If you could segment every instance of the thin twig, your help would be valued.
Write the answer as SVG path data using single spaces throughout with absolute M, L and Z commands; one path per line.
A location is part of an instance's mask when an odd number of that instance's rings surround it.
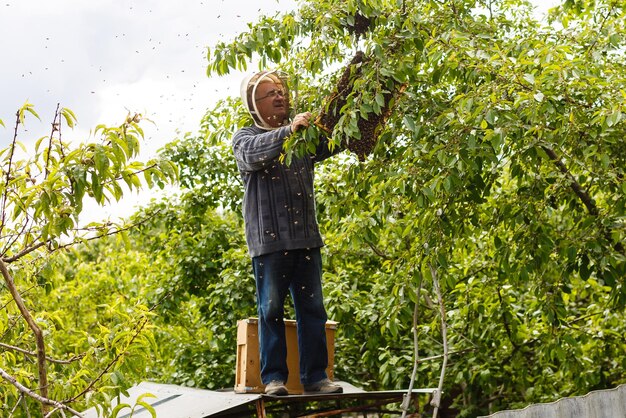
M 500 287 L 498 287 L 497 291 L 499 300 L 502 310 L 502 318 L 505 329 L 505 331 L 507 335 L 509 340 L 515 349 L 519 348 L 517 343 L 513 340 L 512 333 L 509 322 L 506 316 L 506 311 L 504 306 L 504 302 L 502 296 Z
M 597 217 L 599 215 L 599 211 L 594 201 L 588 193 L 582 187 L 577 181 L 554 150 L 542 144 L 542 149 L 546 152 L 549 157 L 559 169 L 566 177 L 570 183 L 571 188 L 584 204 L 590 214 Z
M 25 231 L 28 229 L 28 225 L 31 218 L 27 215 L 26 214 L 24 223 L 21 228 L 21 231 L 12 235 L 8 235 L 6 238 L 11 237 L 5 244 L 1 254 L 4 254 L 8 249 L 13 248 L 13 245 L 21 238 L 25 235 Z M 23 211 L 26 213 L 26 210 Z
M 58 407 L 56 407 L 43 417 L 44 418 L 48 418 L 52 417 L 52 415 L 58 411 L 61 413 L 62 417 L 66 417 L 65 413 L 63 409 Z
M 106 373 L 116 364 L 123 355 L 127 354 L 127 348 L 131 345 L 141 332 L 147 323 L 149 318 L 143 317 L 139 324 L 135 328 L 135 332 L 126 346 L 123 350 L 120 350 L 113 360 L 110 361 L 107 365 L 98 375 L 95 379 L 91 382 L 79 393 L 73 397 L 64 401 L 64 403 L 71 403 L 75 401 L 79 398 L 83 396 L 90 390 L 94 387 L 96 383 L 100 381 L 104 375 Z
M 602 315 L 605 313 L 601 312 L 595 312 L 597 313 L 593 313 L 585 315 L 581 317 L 576 318 L 566 323 L 566 325 L 572 325 L 577 322 L 594 316 Z
M 6 207 L 8 196 L 8 187 L 10 182 L 11 176 L 11 170 L 17 139 L 19 123 L 20 123 L 20 114 L 19 109 L 16 114 L 16 121 L 14 131 L 14 135 L 12 143 L 9 157 L 9 161 L 6 173 L 6 178 L 4 191 L 2 201 L 2 221 L 0 225 L 0 236 L 4 228 L 6 217 Z
M 45 171 L 44 178 L 47 178 L 49 173 L 49 168 L 48 170 L 49 164 L 50 156 L 52 149 L 52 144 L 53 136 L 54 132 L 58 130 L 60 123 L 57 123 L 57 119 L 59 116 L 59 111 L 60 103 L 57 103 L 57 105 L 54 116 L 52 124 L 51 133 L 49 139 L 48 151 L 47 153 L 45 167 Z
M 3 349 L 8 350 L 15 351 L 21 353 L 30 357 L 36 357 L 37 353 L 23 349 L 19 347 L 14 346 L 2 343 L 0 343 L 0 348 L 5 348 Z M 57 364 L 70 364 L 74 362 L 83 358 L 85 354 L 81 354 L 72 357 L 67 360 L 62 360 L 51 358 L 53 357 L 46 356 L 46 361 Z
M 367 244 L 374 253 L 378 256 L 382 258 L 387 260 L 391 259 L 391 257 L 387 255 L 381 250 L 374 245 L 373 243 L 369 242 L 367 242 Z
M 612 12 L 615 6 L 611 4 L 611 9 L 607 11 L 606 15 L 604 17 L 599 29 L 596 32 L 598 35 L 594 41 L 589 47 L 585 53 L 585 55 L 589 55 L 592 50 L 594 49 L 599 40 L 602 35 L 602 32 L 606 23 Z
M 13 408 L 10 413 L 9 418 L 12 418 L 19 405 L 22 401 L 24 398 L 24 394 L 22 393 L 20 393 L 18 400 Z
M 58 129 L 59 135 L 59 148 L 61 155 L 61 156 L 64 160 L 66 156 L 64 151 L 62 137 L 62 123 L 61 114 L 59 117 Z M 64 108 L 61 108 L 61 113 L 63 112 Z
M 401 406 L 402 410 L 402 418 L 406 418 L 406 416 L 410 403 L 412 391 L 415 380 L 419 362 L 418 337 L 418 333 L 417 326 L 419 314 L 419 306 L 422 283 L 422 275 L 419 273 L 419 277 L 418 287 L 416 293 L 416 302 L 414 307 L 413 320 L 413 328 L 412 326 L 414 345 L 414 362 L 413 369 L 408 390 L 404 397 L 403 402 Z
M 155 213 L 132 224 L 126 226 L 120 229 L 116 229 L 112 231 L 108 231 L 107 233 L 87 238 L 77 238 L 77 240 L 71 242 L 51 249 L 51 251 L 56 251 L 67 248 L 85 242 L 96 240 L 108 236 L 110 236 L 130 230 L 155 217 L 161 211 L 156 211 Z M 37 249 L 52 243 L 50 240 L 45 242 L 41 242 L 33 246 L 23 250 L 19 253 L 11 257 L 4 258 L 0 258 L 4 263 L 10 263 Z M 101 230 L 97 228 L 90 229 L 88 228 L 79 228 L 72 230 L 76 232 L 79 231 L 97 232 Z
M 440 354 L 442 355 L 438 355 L 421 358 L 419 361 L 422 363 L 428 361 L 444 358 L 445 354 Z M 468 352 L 474 351 L 478 348 L 469 348 L 461 350 L 453 351 L 452 351 L 448 353 L 448 356 L 465 353 Z

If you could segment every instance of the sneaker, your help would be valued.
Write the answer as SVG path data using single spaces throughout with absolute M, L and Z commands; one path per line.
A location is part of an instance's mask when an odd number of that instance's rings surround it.
M 343 388 L 339 385 L 333 382 L 327 378 L 309 385 L 304 385 L 304 392 L 311 392 L 323 394 L 343 393 Z
M 275 396 L 284 396 L 288 395 L 288 391 L 283 381 L 274 380 L 265 386 L 265 394 Z

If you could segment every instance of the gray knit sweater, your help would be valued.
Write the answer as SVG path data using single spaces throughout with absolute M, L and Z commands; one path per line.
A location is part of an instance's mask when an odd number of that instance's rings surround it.
M 317 225 L 314 191 L 314 163 L 326 159 L 333 154 L 328 149 L 328 141 L 324 137 L 320 142 L 315 154 L 299 159 L 294 158 L 288 167 L 278 161 L 285 138 L 291 134 L 290 125 L 268 131 L 254 126 L 241 129 L 233 136 L 232 147 L 245 188 L 244 192 L 243 209 L 246 239 L 250 256 L 254 257 L 276 251 L 320 247 L 324 244 Z

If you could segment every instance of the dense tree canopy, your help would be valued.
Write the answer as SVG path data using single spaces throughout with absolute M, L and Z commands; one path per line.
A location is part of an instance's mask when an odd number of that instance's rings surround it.
M 316 168 L 318 215 L 326 243 L 324 286 L 329 316 L 340 323 L 335 357 L 337 378 L 371 389 L 407 388 L 418 353 L 416 386 L 436 388 L 447 352 L 441 415 L 468 417 L 610 387 L 626 381 L 625 306 L 626 261 L 624 115 L 626 68 L 623 55 L 625 14 L 622 4 L 612 1 L 567 1 L 551 11 L 548 22 L 538 22 L 523 0 L 474 1 L 304 0 L 292 14 L 263 17 L 232 41 L 219 43 L 209 49 L 207 73 L 212 77 L 248 67 L 254 59 L 263 67 L 277 67 L 292 75 L 293 109 L 323 114 L 349 62 L 361 51 L 365 59 L 351 70 L 352 82 L 331 135 L 333 145 L 351 148 L 365 137 L 362 120 L 378 121 L 376 147 L 364 159 L 347 150 Z M 181 197 L 156 204 L 136 214 L 123 248 L 115 237 L 68 251 L 45 270 L 54 272 L 31 284 L 32 300 L 84 333 L 100 332 L 92 346 L 95 354 L 112 357 L 124 346 L 130 358 L 107 375 L 118 391 L 144 378 L 215 389 L 234 385 L 235 320 L 255 315 L 254 284 L 242 231 L 241 184 L 230 149 L 230 135 L 251 121 L 236 97 L 208 109 L 198 132 L 171 142 L 163 154 L 180 168 Z M 286 142 L 284 163 L 307 150 L 325 130 L 316 125 Z M 57 342 L 59 353 L 83 355 L 85 341 L 70 347 Z M 57 291 L 94 303 L 68 307 Z M 19 397 L 14 390 L 2 392 L 5 404 L 12 407 Z M 57 326 L 54 340 L 69 342 L 67 328 Z M 141 358 L 150 345 L 157 359 L 147 365 Z M 89 403 L 104 402 L 111 392 L 101 389 Z M 2 341 L 15 341 L 21 333 L 4 331 Z M 441 286 L 445 324 L 442 320 L 436 283 Z M 115 326 L 124 338 L 141 335 L 122 344 L 116 339 Z M 135 333 L 128 324 L 146 324 L 140 334 Z M 66 389 L 79 394 L 78 385 Z
M 366 55 L 331 137 L 336 145 L 362 140 L 358 121 L 384 112 L 385 94 L 405 85 L 380 131 L 378 147 L 363 163 L 350 154 L 324 166 L 319 181 L 319 207 L 327 242 L 329 307 L 344 332 L 338 360 L 343 376 L 378 387 L 405 387 L 410 369 L 411 315 L 419 282 L 432 300 L 432 271 L 441 278 L 445 295 L 452 355 L 448 375 L 447 403 L 469 415 L 587 391 L 623 381 L 623 319 L 626 269 L 624 243 L 625 168 L 623 115 L 625 70 L 623 53 L 624 9 L 617 2 L 566 2 L 551 12 L 549 24 L 539 24 L 524 1 L 469 1 L 335 2 L 303 2 L 298 13 L 264 18 L 232 42 L 220 43 L 210 50 L 208 74 L 222 74 L 245 67 L 256 55 L 264 66 L 274 65 L 293 74 L 294 108 L 323 113 L 343 70 L 359 50 Z M 421 356 L 442 354 L 437 313 L 425 304 L 418 324 Z M 308 143 L 316 140 L 316 127 L 286 143 L 285 154 L 306 152 Z M 212 125 L 237 128 L 228 102 L 208 117 L 227 116 Z M 432 386 L 439 365 L 422 364 L 418 382 Z M 208 137 L 212 145 L 228 143 L 230 132 L 222 127 Z

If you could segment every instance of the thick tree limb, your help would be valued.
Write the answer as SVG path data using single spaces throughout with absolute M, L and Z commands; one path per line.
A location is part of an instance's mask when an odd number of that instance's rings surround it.
M 83 415 L 70 407 L 62 403 L 37 394 L 36 392 L 24 386 L 17 381 L 14 377 L 10 375 L 4 370 L 0 367 L 0 377 L 1 377 L 10 383 L 15 387 L 22 393 L 36 400 L 42 404 L 49 405 L 56 407 L 57 409 L 66 410 L 80 418 L 83 418 Z
M 39 383 L 39 390 L 43 398 L 48 398 L 48 385 L 46 361 L 45 344 L 42 331 L 36 323 L 30 313 L 21 297 L 6 264 L 0 258 L 0 271 L 15 302 L 23 317 L 34 334 L 37 348 L 37 356 Z M 47 408 L 46 404 L 42 404 L 43 413 L 45 416 Z

